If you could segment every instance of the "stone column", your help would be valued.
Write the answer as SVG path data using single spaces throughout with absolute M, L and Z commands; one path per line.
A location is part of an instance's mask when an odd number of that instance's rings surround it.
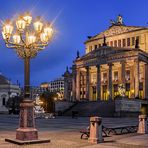
M 144 88 L 143 86 L 144 92 L 144 98 L 147 99 L 148 99 L 148 64 L 147 62 L 144 66 Z
M 73 65 L 72 74 L 72 101 L 75 101 L 76 99 L 76 70 L 74 66 Z
M 112 98 L 112 65 L 114 64 L 110 63 L 108 64 L 109 68 L 109 77 L 108 75 L 109 79 L 109 99 L 111 102 Z
M 90 95 L 89 92 L 90 94 L 90 90 L 89 87 L 90 89 L 89 77 L 90 77 L 89 72 L 89 67 L 87 65 L 86 70 L 86 99 L 88 99 L 89 101 L 90 97 L 89 99 Z
M 97 67 L 97 96 L 98 100 L 101 100 L 101 76 L 100 67 L 101 69 L 100 65 L 95 66 Z
M 135 80 L 135 97 L 139 97 L 139 61 L 137 58 L 134 62 L 134 68 L 135 72 L 134 76 Z
M 76 69 L 76 100 L 80 100 L 80 69 Z
M 123 83 L 125 87 L 125 61 L 121 61 L 121 77 L 122 85 Z

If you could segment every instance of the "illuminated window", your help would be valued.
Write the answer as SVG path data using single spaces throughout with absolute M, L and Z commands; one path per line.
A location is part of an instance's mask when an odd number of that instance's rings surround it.
M 132 46 L 135 45 L 135 37 L 132 37 Z
M 103 73 L 103 81 L 106 82 L 107 80 L 107 73 Z
M 121 47 L 121 40 L 118 40 L 118 47 Z
M 130 70 L 126 70 L 126 76 L 125 77 L 128 82 L 130 79 Z
M 92 46 L 89 46 L 89 52 L 93 51 L 92 50 Z
M 114 74 L 114 81 L 118 81 L 118 71 L 115 71 Z
M 123 47 L 127 46 L 126 45 L 126 40 L 125 39 L 121 40 L 123 41 Z
M 117 47 L 117 40 L 115 40 L 114 43 L 114 47 Z
M 110 46 L 113 46 L 113 41 L 110 41 Z
M 137 35 L 136 40 L 138 40 L 138 43 L 140 41 L 140 37 L 138 36 Z
M 127 46 L 130 46 L 130 38 L 127 38 Z

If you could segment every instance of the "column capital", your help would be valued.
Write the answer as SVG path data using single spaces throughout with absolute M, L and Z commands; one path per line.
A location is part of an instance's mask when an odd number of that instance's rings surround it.
M 90 68 L 90 66 L 86 66 L 83 68 L 88 69 Z
M 135 64 L 136 63 L 141 61 L 137 58 L 135 59 L 134 60 Z
M 108 63 L 109 68 L 110 67 L 115 65 L 112 63 Z
M 126 60 L 122 60 L 121 62 L 120 60 L 120 64 L 126 64 Z
M 95 68 L 101 68 L 101 64 L 94 65 L 97 67 Z

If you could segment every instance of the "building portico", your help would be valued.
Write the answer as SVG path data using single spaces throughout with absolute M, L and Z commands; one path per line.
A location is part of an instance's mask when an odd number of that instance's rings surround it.
M 76 76 L 76 99 L 79 100 L 87 100 L 91 101 L 104 100 L 112 100 L 117 96 L 119 95 L 118 88 L 119 84 L 123 84 L 125 86 L 126 90 L 126 95 L 127 97 L 132 99 L 133 98 L 138 97 L 142 99 L 147 98 L 147 94 L 145 90 L 147 87 L 148 80 L 146 75 L 148 59 L 147 53 L 139 49 L 124 49 L 116 47 L 115 47 L 104 46 L 97 49 L 92 52 L 87 54 L 80 58 L 77 58 L 75 62 L 75 70 L 77 74 Z M 73 91 L 73 95 L 74 93 L 75 91 Z

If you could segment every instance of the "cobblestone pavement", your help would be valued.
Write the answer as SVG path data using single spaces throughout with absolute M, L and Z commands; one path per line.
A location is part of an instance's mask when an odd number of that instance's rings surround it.
M 50 139 L 51 141 L 50 143 L 42 144 L 27 145 L 19 146 L 11 143 L 5 142 L 5 138 L 15 138 L 15 129 L 17 128 L 18 124 L 18 117 L 13 115 L 0 115 L 0 148 L 52 148 L 114 148 L 129 147 L 134 146 L 134 148 L 138 148 L 139 144 L 138 140 L 140 140 L 141 141 L 140 146 L 143 146 L 139 148 L 143 148 L 144 146 L 148 146 L 147 137 L 142 136 L 136 137 L 138 136 L 136 133 L 119 135 L 112 135 L 109 137 L 105 137 L 104 140 L 105 142 L 101 144 L 92 144 L 88 143 L 87 139 L 85 139 L 81 140 L 79 130 L 88 126 L 89 124 L 89 118 L 83 118 L 73 119 L 70 117 L 58 117 L 55 119 L 37 119 L 37 128 L 39 131 L 39 138 L 42 139 Z M 137 125 L 138 121 L 136 118 L 104 118 L 103 120 L 103 124 L 106 125 L 114 125 L 129 124 L 133 123 Z M 137 140 L 136 147 L 135 147 L 134 142 L 130 143 L 131 139 L 133 140 L 131 141 Z M 129 145 L 125 145 L 126 142 Z

